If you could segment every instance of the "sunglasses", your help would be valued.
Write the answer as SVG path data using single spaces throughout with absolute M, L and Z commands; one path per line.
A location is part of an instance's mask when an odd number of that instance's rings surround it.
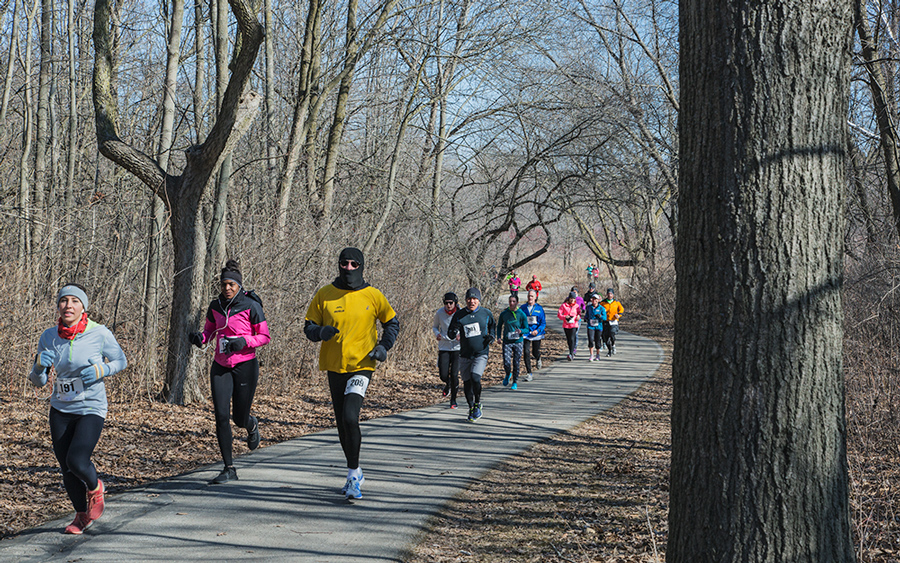
M 342 267 L 348 267 L 357 268 L 360 266 L 359 262 L 358 262 L 354 260 L 343 260 L 338 264 Z
M 444 301 L 444 304 L 447 305 L 452 305 L 456 303 L 453 301 Z

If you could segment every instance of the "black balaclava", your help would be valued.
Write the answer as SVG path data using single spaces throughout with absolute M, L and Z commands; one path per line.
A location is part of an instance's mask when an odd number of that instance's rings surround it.
M 364 265 L 364 260 L 362 251 L 353 247 L 347 247 L 341 251 L 339 258 L 339 276 L 334 280 L 333 285 L 339 289 L 352 290 L 358 290 L 369 286 L 363 279 Z M 345 260 L 354 260 L 359 263 L 359 267 L 354 270 L 347 270 L 340 267 L 340 262 Z

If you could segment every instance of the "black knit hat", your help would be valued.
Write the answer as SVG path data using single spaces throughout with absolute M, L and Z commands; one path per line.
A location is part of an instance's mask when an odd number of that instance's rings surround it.
M 449 292 L 444 294 L 443 299 L 444 302 L 453 301 L 454 303 L 458 303 L 458 298 L 456 294 L 452 292 Z
M 479 289 L 475 287 L 472 287 L 467 290 L 466 295 L 466 299 L 474 298 L 480 300 L 483 298 Z

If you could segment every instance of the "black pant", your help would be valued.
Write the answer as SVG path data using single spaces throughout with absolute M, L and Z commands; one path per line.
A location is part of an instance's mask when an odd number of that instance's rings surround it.
M 541 353 L 540 349 L 542 340 L 529 340 L 525 339 L 523 345 L 523 355 L 526 373 L 532 373 L 531 359 L 533 355 L 535 361 L 541 358 Z
M 60 466 L 67 494 L 76 512 L 87 512 L 86 492 L 98 488 L 98 479 L 95 467 L 90 459 L 99 439 L 105 420 L 98 415 L 81 415 L 64 413 L 51 407 L 49 418 L 52 443 L 55 456 Z
M 211 368 L 210 382 L 214 408 L 217 439 L 225 466 L 233 466 L 232 445 L 232 433 L 229 418 L 230 408 L 233 402 L 233 420 L 236 425 L 249 431 L 253 429 L 257 423 L 256 419 L 249 415 L 259 376 L 259 364 L 257 358 L 253 358 L 230 368 L 222 366 L 214 361 Z
M 618 332 L 618 325 L 611 325 L 607 320 L 604 323 L 602 334 L 603 341 L 607 346 L 608 350 L 611 352 L 616 342 L 616 336 Z
M 356 393 L 345 393 L 346 387 L 349 380 L 357 376 L 366 377 L 370 382 L 373 373 L 370 369 L 347 373 L 327 372 L 330 392 L 340 441 L 349 469 L 358 469 L 361 444 L 361 434 L 359 422 L 360 412 L 364 397 Z
M 601 337 L 602 329 L 593 329 L 587 328 L 588 342 L 588 347 L 591 348 L 601 349 L 603 345 L 601 341 Z
M 440 380 L 449 386 L 451 401 L 456 401 L 459 385 L 459 351 L 446 351 L 440 350 L 438 354 L 438 368 Z
M 577 335 L 578 327 L 573 327 L 571 328 L 564 328 L 565 333 L 568 346 L 569 354 L 573 354 L 576 348 L 577 344 Z

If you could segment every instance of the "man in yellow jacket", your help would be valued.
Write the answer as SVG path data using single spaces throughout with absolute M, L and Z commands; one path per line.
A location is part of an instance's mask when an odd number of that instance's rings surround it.
M 319 289 L 309 306 L 303 331 L 311 342 L 322 342 L 319 359 L 319 369 L 327 372 L 330 391 L 340 440 L 347 462 L 348 471 L 347 479 L 342 491 L 349 500 L 362 498 L 360 487 L 365 481 L 359 462 L 361 439 L 359 417 L 364 397 L 378 361 L 384 362 L 399 333 L 399 319 L 382 292 L 370 285 L 363 280 L 364 258 L 361 251 L 353 247 L 342 250 L 339 259 L 339 275 L 332 283 Z M 382 340 L 377 340 L 377 320 L 382 324 Z
M 604 322 L 602 334 L 602 339 L 608 350 L 607 357 L 616 354 L 616 335 L 619 329 L 619 319 L 624 312 L 624 309 L 621 303 L 615 299 L 614 290 L 608 287 L 606 294 L 606 299 L 602 300 L 600 304 L 606 309 L 607 314 L 607 318 Z

